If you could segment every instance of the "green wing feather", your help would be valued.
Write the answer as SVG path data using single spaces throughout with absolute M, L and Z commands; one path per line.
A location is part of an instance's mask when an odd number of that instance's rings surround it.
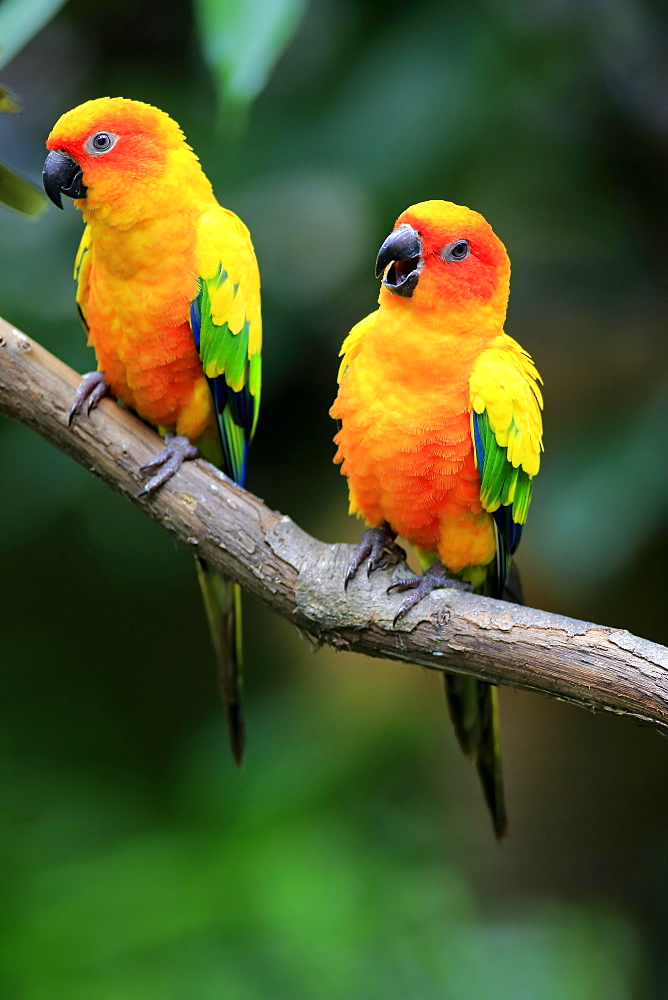
M 259 273 L 248 231 L 233 213 L 218 208 L 207 213 L 201 222 L 200 271 L 198 293 L 191 303 L 191 323 L 194 337 L 211 391 L 227 472 L 240 485 L 245 484 L 248 449 L 256 428 L 259 411 L 261 388 L 261 330 Z

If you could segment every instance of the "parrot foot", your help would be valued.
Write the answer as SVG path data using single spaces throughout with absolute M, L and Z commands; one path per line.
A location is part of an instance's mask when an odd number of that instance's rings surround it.
M 170 432 L 163 437 L 166 443 L 162 450 L 140 468 L 140 472 L 158 470 L 136 496 L 142 497 L 154 492 L 177 472 L 185 461 L 193 460 L 199 457 L 199 450 L 183 435 L 176 435 Z
M 90 415 L 91 411 L 96 408 L 102 398 L 110 394 L 111 390 L 107 383 L 103 372 L 96 371 L 87 373 L 83 378 L 74 396 L 68 419 L 68 425 L 71 426 L 76 416 L 80 415 L 86 407 L 86 415 Z
M 367 578 L 374 570 L 382 569 L 395 565 L 406 559 L 406 553 L 403 548 L 395 543 L 396 535 L 387 522 L 383 522 L 380 526 L 365 531 L 362 540 L 356 549 L 347 571 L 344 583 L 344 589 L 347 590 L 349 584 L 363 563 L 368 559 L 367 570 Z
M 393 628 L 397 625 L 398 621 L 425 597 L 434 590 L 448 588 L 466 591 L 472 591 L 471 584 L 450 576 L 442 563 L 436 562 L 426 569 L 421 576 L 415 576 L 397 581 L 388 587 L 387 593 L 412 591 L 411 596 L 406 599 L 399 608 L 393 620 Z

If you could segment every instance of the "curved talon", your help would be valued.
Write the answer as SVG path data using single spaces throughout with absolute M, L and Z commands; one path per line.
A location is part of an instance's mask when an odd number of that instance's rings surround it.
M 183 435 L 176 435 L 170 432 L 164 435 L 165 447 L 152 458 L 139 468 L 141 473 L 155 469 L 159 470 L 146 484 L 136 497 L 143 497 L 155 491 L 175 474 L 185 461 L 193 460 L 199 457 L 199 450 Z
M 413 576 L 413 577 L 401 579 L 393 583 L 387 588 L 386 592 L 388 595 L 394 592 L 402 592 L 417 588 L 419 585 L 421 578 L 420 576 Z
M 104 372 L 95 371 L 87 373 L 83 378 L 74 396 L 68 418 L 68 425 L 71 426 L 75 417 L 80 415 L 87 402 L 86 415 L 90 415 L 91 411 L 96 408 L 102 398 L 110 394 L 110 388 L 106 382 Z
M 395 543 L 396 534 L 385 521 L 381 526 L 364 531 L 362 540 L 358 546 L 349 565 L 344 582 L 344 589 L 347 590 L 349 584 L 363 563 L 368 559 L 367 572 L 367 579 L 374 570 L 386 568 L 397 564 L 406 559 L 406 553 L 403 548 Z
M 422 575 L 403 579 L 395 582 L 388 587 L 387 593 L 413 591 L 410 597 L 403 602 L 396 613 L 393 622 L 393 626 L 424 598 L 434 590 L 447 588 L 465 591 L 472 591 L 471 584 L 449 575 L 442 563 L 436 562 L 426 569 Z

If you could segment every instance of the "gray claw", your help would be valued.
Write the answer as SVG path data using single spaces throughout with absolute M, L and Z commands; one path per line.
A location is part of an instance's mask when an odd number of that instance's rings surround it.
M 195 459 L 199 457 L 199 452 L 186 436 L 167 433 L 165 437 L 165 447 L 156 455 L 139 468 L 143 472 L 159 469 L 150 479 L 136 497 L 143 497 L 155 491 L 172 477 L 180 468 L 184 462 Z
M 383 569 L 397 564 L 406 559 L 406 553 L 403 548 L 395 543 L 396 534 L 385 521 L 381 526 L 364 531 L 362 540 L 358 546 L 349 565 L 344 582 L 344 589 L 347 590 L 349 584 L 363 563 L 368 559 L 367 570 L 367 579 L 376 569 Z
M 99 404 L 100 400 L 110 393 L 110 388 L 106 382 L 104 372 L 89 372 L 84 376 L 74 396 L 68 419 L 68 425 L 71 426 L 76 416 L 80 415 L 85 407 L 87 416 Z
M 442 563 L 436 562 L 426 569 L 422 575 L 405 578 L 395 582 L 388 587 L 387 593 L 413 591 L 410 597 L 401 604 L 393 620 L 393 628 L 397 625 L 398 621 L 402 618 L 426 596 L 435 590 L 448 588 L 464 591 L 472 591 L 471 584 L 449 575 Z

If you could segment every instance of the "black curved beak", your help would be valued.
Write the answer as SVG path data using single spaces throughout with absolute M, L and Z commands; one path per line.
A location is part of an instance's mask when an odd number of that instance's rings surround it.
M 382 284 L 395 294 L 404 297 L 411 297 L 418 281 L 422 262 L 422 245 L 419 233 L 405 222 L 389 235 L 380 248 L 376 263 L 376 277 L 380 277 L 386 271 Z
M 42 176 L 44 189 L 51 201 L 59 208 L 63 208 L 61 194 L 76 199 L 85 198 L 87 189 L 83 182 L 82 170 L 76 160 L 64 153 L 57 151 L 51 151 L 48 155 L 45 162 Z

